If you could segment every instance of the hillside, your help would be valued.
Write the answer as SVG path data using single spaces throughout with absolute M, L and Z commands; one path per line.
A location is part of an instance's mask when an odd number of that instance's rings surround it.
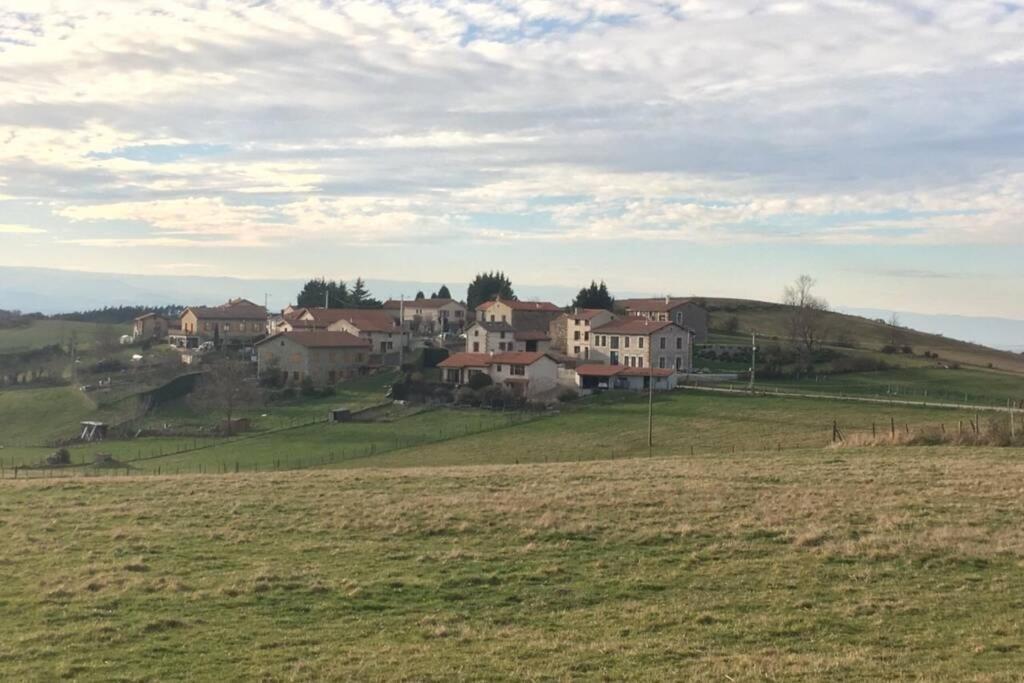
M 735 341 L 749 344 L 749 334 L 755 331 L 763 337 L 789 338 L 788 319 L 791 309 L 780 304 L 751 300 L 711 298 L 706 300 L 710 313 L 710 324 L 717 341 Z M 942 336 L 900 327 L 895 330 L 901 344 L 910 345 L 918 356 L 927 351 L 938 354 L 941 361 L 980 368 L 989 368 L 1024 375 L 1024 355 L 999 350 Z M 827 343 L 839 346 L 851 346 L 864 350 L 877 351 L 892 341 L 894 328 L 881 321 L 835 312 L 824 313 L 824 327 Z M 737 334 L 723 334 L 733 316 L 738 320 Z

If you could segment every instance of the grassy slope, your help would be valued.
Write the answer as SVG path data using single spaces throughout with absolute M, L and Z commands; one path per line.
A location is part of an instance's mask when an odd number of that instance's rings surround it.
M 938 353 L 942 360 L 985 368 L 991 362 L 996 369 L 1024 374 L 1024 356 L 1017 354 L 992 349 L 979 345 L 907 329 L 901 329 L 905 342 L 913 347 L 916 353 L 928 351 Z M 727 319 L 733 316 L 737 316 L 743 340 L 749 343 L 749 333 L 754 330 L 763 335 L 785 338 L 789 335 L 787 324 L 788 309 L 781 305 L 755 301 L 728 299 L 709 299 L 708 304 L 713 307 L 710 324 L 712 328 L 721 329 Z M 827 339 L 835 341 L 843 336 L 867 349 L 877 350 L 890 341 L 891 328 L 885 324 L 865 318 L 837 313 L 828 313 L 826 319 Z
M 72 387 L 49 387 L 38 389 L 0 390 L 0 445 L 40 444 L 50 439 L 75 433 L 81 420 L 89 419 L 94 413 L 95 405 L 80 391 Z
M 131 329 L 129 325 L 107 325 L 95 323 L 54 320 L 35 320 L 28 327 L 0 330 L 0 353 L 26 350 L 56 344 L 65 344 L 73 334 L 77 334 L 79 348 L 84 350 L 92 347 L 96 341 L 98 331 L 102 328 L 114 328 L 117 336 L 130 333 Z
M 644 397 L 620 393 L 577 405 L 559 415 L 507 427 L 511 416 L 487 411 L 437 410 L 385 423 L 351 424 L 320 424 L 217 445 L 208 449 L 133 463 L 144 472 L 195 471 L 201 463 L 207 471 L 239 468 L 268 470 L 279 460 L 283 469 L 328 464 L 350 467 L 481 464 L 609 459 L 650 455 L 647 446 L 647 404 Z M 952 430 L 959 420 L 974 417 L 952 410 L 803 399 L 758 398 L 677 392 L 658 396 L 655 405 L 655 455 L 682 455 L 721 452 L 820 449 L 828 443 L 834 418 L 845 433 L 870 432 L 873 423 L 886 430 L 892 417 L 903 430 L 908 425 L 915 430 L 944 423 Z M 147 438 L 72 446 L 73 462 L 91 462 L 96 451 L 109 452 L 121 460 L 174 451 L 193 442 L 190 438 Z M 6 465 L 37 463 L 46 455 L 43 449 L 5 449 L 0 456 Z
M 1024 460 L 1010 451 L 903 450 L 896 452 L 789 453 L 519 466 L 56 481 L 0 481 L 0 562 L 5 578 L 0 584 L 0 678 L 7 680 L 153 680 L 187 678 L 236 680 L 640 678 L 650 680 L 895 679 L 1015 680 L 1024 666 L 1019 593 L 1023 573 Z

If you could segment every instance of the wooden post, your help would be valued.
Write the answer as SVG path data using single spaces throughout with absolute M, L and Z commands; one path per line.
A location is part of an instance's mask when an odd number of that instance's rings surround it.
M 896 434 L 894 417 L 891 417 L 891 438 L 894 442 L 895 438 L 895 434 Z
M 877 436 L 876 423 L 872 422 L 872 433 L 873 439 L 878 437 Z

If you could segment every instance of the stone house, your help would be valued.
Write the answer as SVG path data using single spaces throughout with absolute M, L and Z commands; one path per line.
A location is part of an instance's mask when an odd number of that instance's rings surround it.
M 581 360 L 588 360 L 590 355 L 590 335 L 592 328 L 601 326 L 615 319 L 615 313 L 602 309 L 577 309 L 560 315 L 551 322 L 549 329 L 549 336 L 551 340 L 551 348 L 559 352 Z
M 626 312 L 628 316 L 643 318 L 656 321 L 671 321 L 692 331 L 695 343 L 705 343 L 708 336 L 708 328 L 709 316 L 706 309 L 691 299 L 666 297 L 660 298 L 632 299 L 624 299 L 617 301 L 616 305 Z
M 345 332 L 318 330 L 306 330 L 280 333 L 262 340 L 255 345 L 259 376 L 264 377 L 271 372 L 281 372 L 289 383 L 298 383 L 309 377 L 316 385 L 330 385 L 341 380 L 365 373 L 370 355 L 370 341 Z
M 656 321 L 635 317 L 626 317 L 614 320 L 592 330 L 590 338 L 590 361 L 630 367 L 644 368 L 652 365 L 656 368 L 673 370 L 677 372 L 689 371 L 693 366 L 693 335 L 691 331 L 671 321 Z

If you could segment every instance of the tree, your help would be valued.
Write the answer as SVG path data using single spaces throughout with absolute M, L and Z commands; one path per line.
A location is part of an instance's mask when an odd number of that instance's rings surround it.
M 575 308 L 586 308 L 612 310 L 614 305 L 614 301 L 610 294 L 604 281 L 599 285 L 593 280 L 589 287 L 581 289 L 571 305 Z
M 349 306 L 356 308 L 362 308 L 366 309 L 373 308 L 381 308 L 384 304 L 377 299 L 373 298 L 366 287 L 365 282 L 361 277 L 357 277 L 349 296 Z
M 322 277 L 307 281 L 295 300 L 298 307 L 320 308 L 325 306 L 329 308 L 341 308 L 349 306 L 349 295 L 346 283 L 342 281 L 327 280 Z
M 415 300 L 423 300 L 426 298 L 424 293 L 422 290 L 417 292 L 415 296 Z M 431 297 L 434 298 L 436 297 Z
M 501 270 L 496 272 L 482 273 L 478 274 L 470 284 L 467 291 L 467 308 L 474 309 L 485 301 L 492 300 L 498 297 L 512 300 L 516 298 L 509 278 Z
M 783 303 L 791 308 L 789 322 L 791 337 L 798 347 L 800 367 L 805 370 L 811 367 L 813 355 L 820 344 L 825 332 L 825 318 L 824 313 L 828 311 L 828 305 L 825 300 L 814 295 L 812 291 L 817 282 L 808 275 L 801 275 L 791 286 L 787 286 L 784 291 Z
M 450 292 L 446 285 L 442 285 L 436 293 L 431 295 L 431 298 L 444 299 L 451 299 L 452 297 Z
M 196 389 L 192 392 L 189 401 L 196 409 L 206 413 L 223 415 L 226 421 L 227 435 L 231 435 L 233 428 L 232 420 L 240 411 L 261 404 L 262 395 L 255 383 L 255 379 L 250 363 L 225 359 L 213 363 L 203 374 Z

